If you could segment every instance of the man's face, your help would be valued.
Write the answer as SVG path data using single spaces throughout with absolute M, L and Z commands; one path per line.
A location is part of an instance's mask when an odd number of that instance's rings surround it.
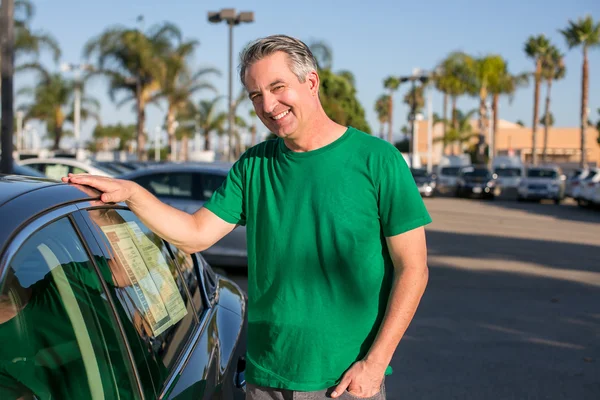
M 269 130 L 278 136 L 284 138 L 292 139 L 296 137 L 295 133 L 306 124 L 315 108 L 315 95 L 318 91 L 318 78 L 315 73 L 308 76 L 304 83 L 300 82 L 296 76 L 291 70 L 288 63 L 288 56 L 282 52 L 277 52 L 251 65 L 245 72 L 245 84 L 257 115 Z

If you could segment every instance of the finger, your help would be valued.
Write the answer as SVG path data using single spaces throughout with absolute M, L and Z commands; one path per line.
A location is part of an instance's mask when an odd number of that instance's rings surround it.
M 351 380 L 344 377 L 336 387 L 332 393 L 332 395 L 331 393 L 332 398 L 336 398 L 340 396 L 348 387 L 351 382 Z
M 114 203 L 118 202 L 119 197 L 117 194 L 113 193 L 103 193 L 100 198 L 101 201 L 105 203 Z

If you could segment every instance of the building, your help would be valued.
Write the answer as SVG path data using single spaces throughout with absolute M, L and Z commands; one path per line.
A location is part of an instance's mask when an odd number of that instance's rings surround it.
M 500 155 L 518 155 L 524 163 L 530 163 L 532 159 L 532 127 L 525 127 L 503 120 L 499 120 L 495 143 L 495 154 Z M 547 163 L 571 164 L 576 165 L 580 159 L 580 127 L 550 127 L 548 132 Z M 589 126 L 586 131 L 586 159 L 588 163 L 595 166 L 600 165 L 600 146 L 598 142 L 599 134 L 595 128 Z M 445 150 L 441 141 L 443 134 L 443 123 L 437 123 L 432 128 L 432 165 L 437 165 L 444 154 L 451 154 L 452 150 L 449 145 Z M 428 151 L 428 121 L 419 121 L 417 126 L 415 143 L 418 149 L 419 156 L 423 165 L 427 165 Z M 544 142 L 544 127 L 540 125 L 537 129 L 536 150 L 538 157 L 538 162 L 541 162 Z M 473 132 L 478 132 L 478 121 L 472 120 Z M 489 143 L 489 134 L 486 134 L 486 143 Z

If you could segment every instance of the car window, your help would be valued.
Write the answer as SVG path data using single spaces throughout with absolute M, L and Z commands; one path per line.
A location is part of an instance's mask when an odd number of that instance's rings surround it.
M 442 168 L 440 173 L 441 175 L 452 176 L 458 176 L 459 172 L 461 167 L 446 167 Z
M 66 165 L 58 163 L 49 163 L 44 165 L 44 170 L 42 171 L 48 178 L 56 180 L 61 180 L 62 177 L 67 176 L 70 171 L 70 167 Z
M 94 228 L 99 231 L 102 242 L 110 251 L 112 261 L 121 267 L 110 271 L 113 281 L 117 283 L 113 294 L 125 311 L 123 316 L 125 324 L 134 328 L 136 337 L 128 340 L 137 350 L 134 355 L 137 365 L 146 364 L 150 381 L 157 393 L 161 391 L 166 379 L 185 348 L 193 329 L 197 324 L 194 307 L 190 301 L 185 279 L 161 238 L 153 233 L 129 210 L 91 210 L 87 213 L 95 224 Z
M 500 177 L 520 177 L 521 175 L 521 169 L 517 168 L 496 168 L 495 173 Z
M 159 173 L 131 179 L 155 195 L 168 198 L 192 199 L 192 175 L 189 173 Z
M 197 174 L 197 176 L 200 175 L 201 179 L 200 183 L 202 190 L 202 195 L 199 200 L 206 201 L 210 199 L 215 191 L 222 185 L 226 178 L 226 175 L 222 174 L 208 173 L 203 173 L 201 174 Z
M 194 258 L 190 255 L 173 246 L 171 246 L 175 258 L 180 268 L 183 280 L 187 287 L 196 311 L 200 316 L 205 310 L 207 306 L 203 303 L 199 277 L 198 274 L 202 266 L 196 266 L 195 263 Z
M 20 248 L 13 258 L 9 261 L 8 268 L 0 285 L 0 340 L 3 344 L 0 348 L 0 399 L 30 398 L 49 399 L 79 399 L 138 398 L 133 369 L 127 361 L 127 350 L 98 275 L 70 221 L 65 218 L 54 222 L 33 234 Z M 100 265 L 103 260 L 96 260 Z

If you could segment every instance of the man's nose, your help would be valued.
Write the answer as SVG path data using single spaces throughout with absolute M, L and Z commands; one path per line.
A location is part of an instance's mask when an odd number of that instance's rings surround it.
M 268 114 L 272 113 L 275 109 L 278 103 L 276 99 L 272 94 L 268 93 L 267 93 L 262 96 L 262 105 L 264 113 Z

